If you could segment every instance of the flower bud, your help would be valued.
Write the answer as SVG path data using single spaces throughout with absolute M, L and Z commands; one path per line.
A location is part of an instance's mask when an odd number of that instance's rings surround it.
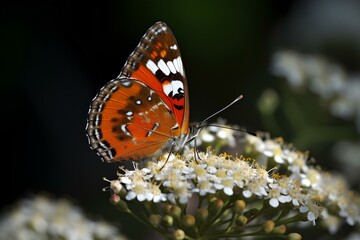
M 216 198 L 214 198 L 210 200 L 209 209 L 210 214 L 214 216 L 215 215 L 219 213 L 223 207 L 224 203 L 223 200 Z
M 179 218 L 181 215 L 181 208 L 175 205 L 174 205 L 168 210 L 170 210 L 169 214 L 173 217 L 175 218 Z
M 195 217 L 196 215 L 196 221 L 200 223 L 204 222 L 207 218 L 209 214 L 208 210 L 205 208 L 199 208 L 201 209 L 197 209 L 196 213 Z
M 189 227 L 190 227 L 194 226 L 196 221 L 194 216 L 190 214 L 188 214 L 184 216 L 183 221 L 184 222 L 184 226 Z
M 119 193 L 123 188 L 123 187 L 120 182 L 119 180 L 113 180 L 111 181 L 110 182 L 110 189 L 115 193 Z
M 152 225 L 157 226 L 160 224 L 161 220 L 161 215 L 155 214 L 151 214 L 149 218 L 149 221 Z
M 111 203 L 113 203 L 120 211 L 124 212 L 128 212 L 129 210 L 128 206 L 126 202 L 120 199 L 120 198 L 117 194 L 113 194 L 110 199 Z
M 235 213 L 242 214 L 243 210 L 245 209 L 246 205 L 245 201 L 241 200 L 237 200 L 236 202 L 235 200 L 234 206 L 233 208 Z
M 239 226 L 242 226 L 246 224 L 248 220 L 248 218 L 242 215 L 241 215 L 237 217 L 235 222 L 237 222 L 235 223 Z
M 263 227 L 264 232 L 267 233 L 271 233 L 274 229 L 275 225 L 274 221 L 270 220 L 269 220 L 265 222 L 262 227 Z
M 121 200 L 120 196 L 116 194 L 112 194 L 110 200 L 113 204 L 117 204 L 120 200 L 121 202 Z
M 165 214 L 170 214 L 172 206 L 172 205 L 168 203 L 164 203 L 166 204 L 163 204 L 162 209 Z
M 176 240 L 183 240 L 185 238 L 185 234 L 183 230 L 179 229 L 177 229 L 173 232 L 172 237 L 173 239 Z
M 288 235 L 288 239 L 291 240 L 301 240 L 302 238 L 302 236 L 300 234 L 296 233 L 291 233 Z
M 286 226 L 284 225 L 278 225 L 280 226 L 276 226 L 272 232 L 272 233 L 277 234 L 285 234 L 286 230 Z
M 172 216 L 168 215 L 166 215 L 162 218 L 162 222 L 165 227 L 169 227 L 173 226 L 173 224 L 174 220 Z

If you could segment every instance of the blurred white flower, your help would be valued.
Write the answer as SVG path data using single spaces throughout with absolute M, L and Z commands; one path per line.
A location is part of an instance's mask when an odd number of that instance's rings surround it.
M 66 239 L 89 240 L 93 239 L 100 240 L 125 240 L 126 238 L 118 232 L 118 228 L 103 221 L 96 221 L 88 219 L 79 207 L 75 206 L 67 199 L 56 199 L 47 197 L 44 195 L 39 195 L 32 198 L 24 199 L 20 201 L 9 209 L 3 211 L 0 222 L 0 239 L 8 239 L 27 240 L 32 239 L 36 240 L 47 239 Z
M 197 144 L 199 145 L 203 143 L 204 142 L 210 144 L 208 143 L 213 143 L 219 141 L 221 141 L 223 145 L 227 145 L 231 147 L 235 147 L 236 143 L 236 142 L 235 134 L 239 131 L 233 130 L 238 128 L 235 126 L 230 126 L 226 125 L 226 121 L 220 117 L 214 125 L 208 124 L 210 125 L 206 127 L 201 130 L 197 139 Z
M 272 64 L 272 72 L 277 76 L 286 77 L 290 85 L 294 87 L 298 87 L 304 84 L 305 80 L 305 73 L 303 63 L 301 57 L 296 52 L 290 51 L 281 51 L 283 52 L 278 52 L 273 55 Z
M 334 116 L 348 120 L 354 119 L 359 133 L 360 131 L 360 74 L 348 75 L 340 65 L 331 62 L 323 57 L 315 55 L 307 55 L 287 50 L 274 53 L 272 63 L 272 71 L 274 75 L 285 78 L 292 87 L 303 87 L 307 86 L 313 93 L 317 94 L 323 99 L 329 102 L 329 110 Z
M 302 185 L 308 187 L 317 188 L 318 185 L 321 179 L 321 175 L 316 169 L 312 168 L 305 173 L 306 174 L 301 174 L 302 177 L 301 182 Z
M 305 206 L 301 206 L 299 210 L 303 213 L 307 213 L 307 219 L 315 225 L 316 224 L 315 220 L 319 217 L 325 214 L 325 209 L 315 202 L 308 200 L 310 201 L 306 201 Z

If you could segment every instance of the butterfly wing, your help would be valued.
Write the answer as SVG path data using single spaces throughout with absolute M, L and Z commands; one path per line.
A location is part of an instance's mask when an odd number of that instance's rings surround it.
M 187 84 L 177 43 L 170 29 L 163 23 L 159 22 L 153 25 L 146 33 L 135 50 L 129 57 L 122 71 L 118 77 L 105 85 L 94 98 L 90 106 L 88 121 L 86 130 L 90 145 L 105 162 L 134 160 L 147 157 L 160 151 L 172 142 L 188 134 L 188 117 L 189 113 Z
M 189 112 L 189 102 L 187 82 L 183 65 L 179 48 L 175 38 L 170 28 L 164 22 L 157 22 L 147 31 L 134 51 L 129 57 L 119 77 L 134 78 L 144 83 L 154 90 L 171 110 L 174 114 L 179 125 L 180 134 L 185 134 L 188 132 Z
M 92 149 L 96 150 L 99 156 L 106 162 L 134 160 L 144 158 L 153 154 L 162 149 L 174 134 L 172 128 L 177 125 L 175 117 L 170 110 L 155 92 L 145 85 L 137 80 L 124 78 L 111 81 L 103 87 L 93 101 L 90 110 L 87 131 L 90 145 Z

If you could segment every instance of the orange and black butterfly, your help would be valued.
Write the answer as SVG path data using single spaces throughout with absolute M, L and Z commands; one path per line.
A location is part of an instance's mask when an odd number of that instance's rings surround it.
M 195 136 L 198 130 L 189 125 L 189 99 L 187 82 L 178 44 L 170 28 L 164 22 L 157 22 L 147 31 L 134 51 L 129 57 L 119 76 L 102 87 L 91 103 L 86 128 L 89 144 L 105 162 L 112 162 L 134 160 L 145 158 L 161 152 L 168 147 L 174 150 L 181 148 Z

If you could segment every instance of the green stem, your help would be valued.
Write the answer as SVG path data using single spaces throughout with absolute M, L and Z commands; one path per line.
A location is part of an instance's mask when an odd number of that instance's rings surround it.
M 200 196 L 199 197 L 198 208 L 197 206 L 198 209 L 201 208 L 204 200 L 204 197 Z
M 131 211 L 127 211 L 127 213 L 128 213 L 137 220 L 141 223 L 153 229 L 158 232 L 159 232 L 163 235 L 166 235 L 166 231 L 164 229 L 160 228 L 157 227 L 151 224 L 147 221 L 145 221 L 141 218 L 132 212 Z
M 285 225 L 296 222 L 302 221 L 306 220 L 304 218 L 304 214 L 300 213 L 292 217 L 285 219 L 279 220 L 281 221 L 276 221 L 276 225 L 280 225 L 284 224 Z

